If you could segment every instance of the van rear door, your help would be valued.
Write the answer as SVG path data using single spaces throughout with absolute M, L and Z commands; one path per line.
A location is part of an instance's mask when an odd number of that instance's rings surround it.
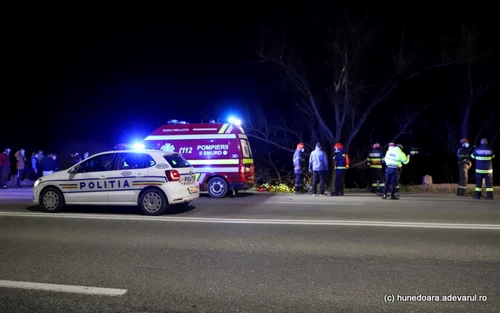
M 243 138 L 240 138 L 240 142 L 243 159 L 242 160 L 241 170 L 240 170 L 243 181 L 252 183 L 254 179 L 254 165 L 252 152 L 248 140 Z

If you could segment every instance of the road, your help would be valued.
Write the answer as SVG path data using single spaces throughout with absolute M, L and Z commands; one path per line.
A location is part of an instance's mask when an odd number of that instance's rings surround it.
M 355 195 L 313 198 L 305 195 L 244 194 L 235 198 L 219 199 L 200 198 L 186 211 L 173 211 L 162 217 L 141 216 L 138 209 L 111 207 L 71 208 L 60 214 L 41 213 L 31 206 L 29 190 L 0 192 L 0 312 L 496 312 L 500 310 L 500 206 L 497 201 L 477 200 L 447 196 L 404 195 L 400 201 L 383 200 L 372 195 Z M 403 302 L 408 295 L 444 296 L 477 295 L 476 301 L 437 301 Z M 396 297 L 393 304 L 387 295 Z

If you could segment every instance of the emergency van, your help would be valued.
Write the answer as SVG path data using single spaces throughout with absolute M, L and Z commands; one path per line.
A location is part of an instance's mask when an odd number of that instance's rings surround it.
M 190 124 L 183 121 L 171 120 L 168 123 L 158 128 L 143 140 L 147 148 L 171 152 L 179 152 L 193 166 L 196 173 L 196 178 L 200 185 L 200 190 L 208 192 L 209 196 L 216 198 L 222 198 L 230 191 L 236 193 L 241 190 L 246 190 L 254 187 L 254 160 L 248 138 L 238 120 L 231 120 L 227 123 L 217 123 L 212 120 L 208 123 L 202 123 Z

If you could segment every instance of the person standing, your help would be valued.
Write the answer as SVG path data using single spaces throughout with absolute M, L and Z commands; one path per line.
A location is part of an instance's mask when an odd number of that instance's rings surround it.
M 309 161 L 309 171 L 313 173 L 312 190 L 312 196 L 316 196 L 317 192 L 317 185 L 319 181 L 320 187 L 320 195 L 323 196 L 325 195 L 325 177 L 328 170 L 328 163 L 326 153 L 322 149 L 321 143 L 317 143 L 314 151 L 311 153 Z
M 479 147 L 475 148 L 472 154 L 471 153 L 471 158 L 476 160 L 476 185 L 474 199 L 480 199 L 482 194 L 482 182 L 484 178 L 486 185 L 486 196 L 488 200 L 493 200 L 493 195 L 492 176 L 493 172 L 492 159 L 496 156 L 492 150 L 488 145 L 488 139 L 482 138 Z
M 31 158 L 31 169 L 32 167 L 30 178 L 33 178 L 31 179 L 35 180 L 39 178 L 39 169 L 38 154 L 37 154 L 33 152 Z
M 7 187 L 7 182 L 11 171 L 10 164 L 10 154 L 11 150 L 10 147 L 6 147 L 6 148 L 3 153 L 0 154 L 0 188 L 2 189 L 6 189 Z
M 54 154 L 51 154 L 45 157 L 44 157 L 41 163 L 42 176 L 46 176 L 54 173 L 54 171 L 56 168 L 55 156 L 52 155 Z
M 371 183 L 371 190 L 373 194 L 378 192 L 382 193 L 384 186 L 384 176 L 382 160 L 383 158 L 382 152 L 381 152 L 379 143 L 373 144 L 372 149 L 369 153 L 367 159 L 368 164 L 370 173 Z
M 295 194 L 299 194 L 303 192 L 303 187 L 304 173 L 303 173 L 305 166 L 305 159 L 303 155 L 305 150 L 304 147 L 304 143 L 299 143 L 296 148 L 296 150 L 293 156 L 293 160 L 295 179 Z
M 457 196 L 465 196 L 468 179 L 468 171 L 471 166 L 471 162 L 469 146 L 469 142 L 467 138 L 464 138 L 460 140 L 461 147 L 457 150 L 458 165 L 459 171 L 459 179 L 457 189 Z
M 387 152 L 384 158 L 384 161 L 386 165 L 386 176 L 385 181 L 386 181 L 383 192 L 382 198 L 387 200 L 387 193 L 390 185 L 391 191 L 391 198 L 389 199 L 396 200 L 400 199 L 396 195 L 396 188 L 398 181 L 398 174 L 399 168 L 401 168 L 403 164 L 408 164 L 410 157 L 405 155 L 405 153 L 398 147 L 391 143 Z
M 346 170 L 349 168 L 349 157 L 347 153 L 344 149 L 343 144 L 339 142 L 334 145 L 335 152 L 334 156 L 335 168 L 335 191 L 330 195 L 335 196 L 344 196 Z
M 25 150 L 21 149 L 15 153 L 16 163 L 17 176 L 16 179 L 16 187 L 19 188 L 21 187 L 21 179 L 24 173 L 25 169 L 26 159 L 25 154 Z

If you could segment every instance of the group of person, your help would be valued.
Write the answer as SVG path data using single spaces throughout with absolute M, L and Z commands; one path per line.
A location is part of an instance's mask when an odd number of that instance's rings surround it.
M 372 192 L 381 194 L 382 198 L 396 200 L 400 198 L 396 196 L 399 191 L 399 183 L 402 167 L 410 162 L 410 156 L 403 152 L 403 145 L 390 142 L 385 156 L 381 150 L 381 145 L 377 143 L 373 144 L 372 149 L 368 154 L 366 161 L 370 172 L 371 186 Z M 459 161 L 459 182 L 456 195 L 461 196 L 465 195 L 466 187 L 468 180 L 468 171 L 472 164 L 470 159 L 476 159 L 476 185 L 474 199 L 480 199 L 482 194 L 482 183 L 485 179 L 486 187 L 486 199 L 493 199 L 492 175 L 493 171 L 492 160 L 495 156 L 494 152 L 488 145 L 488 140 L 483 138 L 480 145 L 471 152 L 469 148 L 469 142 L 466 138 L 461 140 L 461 146 L 457 153 Z M 320 143 L 316 143 L 315 150 L 310 153 L 308 169 L 312 176 L 311 195 L 325 196 L 325 181 L 328 171 L 328 158 Z M 330 192 L 332 196 L 344 196 L 345 182 L 346 171 L 350 165 L 349 156 L 341 142 L 334 145 L 333 161 L 335 172 L 334 190 Z M 306 167 L 304 143 L 299 143 L 293 156 L 293 160 L 295 179 L 295 193 L 300 194 L 304 192 L 304 174 Z M 317 187 L 319 183 L 319 194 Z
M 325 182 L 328 171 L 328 159 L 326 154 L 322 149 L 322 145 L 317 143 L 314 151 L 311 152 L 309 159 L 309 163 L 308 170 L 313 174 L 311 196 L 325 196 Z M 334 146 L 334 153 L 333 158 L 335 169 L 335 188 L 331 193 L 332 196 L 343 196 L 345 189 L 345 174 L 350 165 L 350 161 L 348 153 L 346 152 L 342 143 L 336 143 Z M 294 154 L 293 159 L 295 178 L 295 193 L 299 194 L 304 192 L 303 186 L 304 178 L 304 172 L 306 167 L 306 163 L 304 155 L 305 152 L 304 143 L 299 143 Z M 319 183 L 319 194 L 317 186 Z
M 458 149 L 457 154 L 459 169 L 459 180 L 457 190 L 457 196 L 465 196 L 468 182 L 468 172 L 472 165 L 471 159 L 475 159 L 475 166 L 476 184 L 474 192 L 474 198 L 479 200 L 482 196 L 482 184 L 484 179 L 486 187 L 486 199 L 493 200 L 493 166 L 492 162 L 495 157 L 495 153 L 488 144 L 488 140 L 485 138 L 481 139 L 480 145 L 472 150 L 468 139 L 464 138 L 460 140 L 461 147 Z
M 15 162 L 15 172 L 11 166 L 11 147 L 6 147 L 4 151 L 0 155 L 0 189 L 7 189 L 7 183 L 12 178 L 11 174 L 15 173 L 15 175 L 16 179 L 14 183 L 15 187 L 20 188 L 21 186 L 21 181 L 25 179 L 34 179 L 51 174 L 59 169 L 57 158 L 56 154 L 50 154 L 46 157 L 41 150 L 37 153 L 33 152 L 29 163 L 27 159 L 25 149 L 19 149 L 14 155 L 13 159 Z

